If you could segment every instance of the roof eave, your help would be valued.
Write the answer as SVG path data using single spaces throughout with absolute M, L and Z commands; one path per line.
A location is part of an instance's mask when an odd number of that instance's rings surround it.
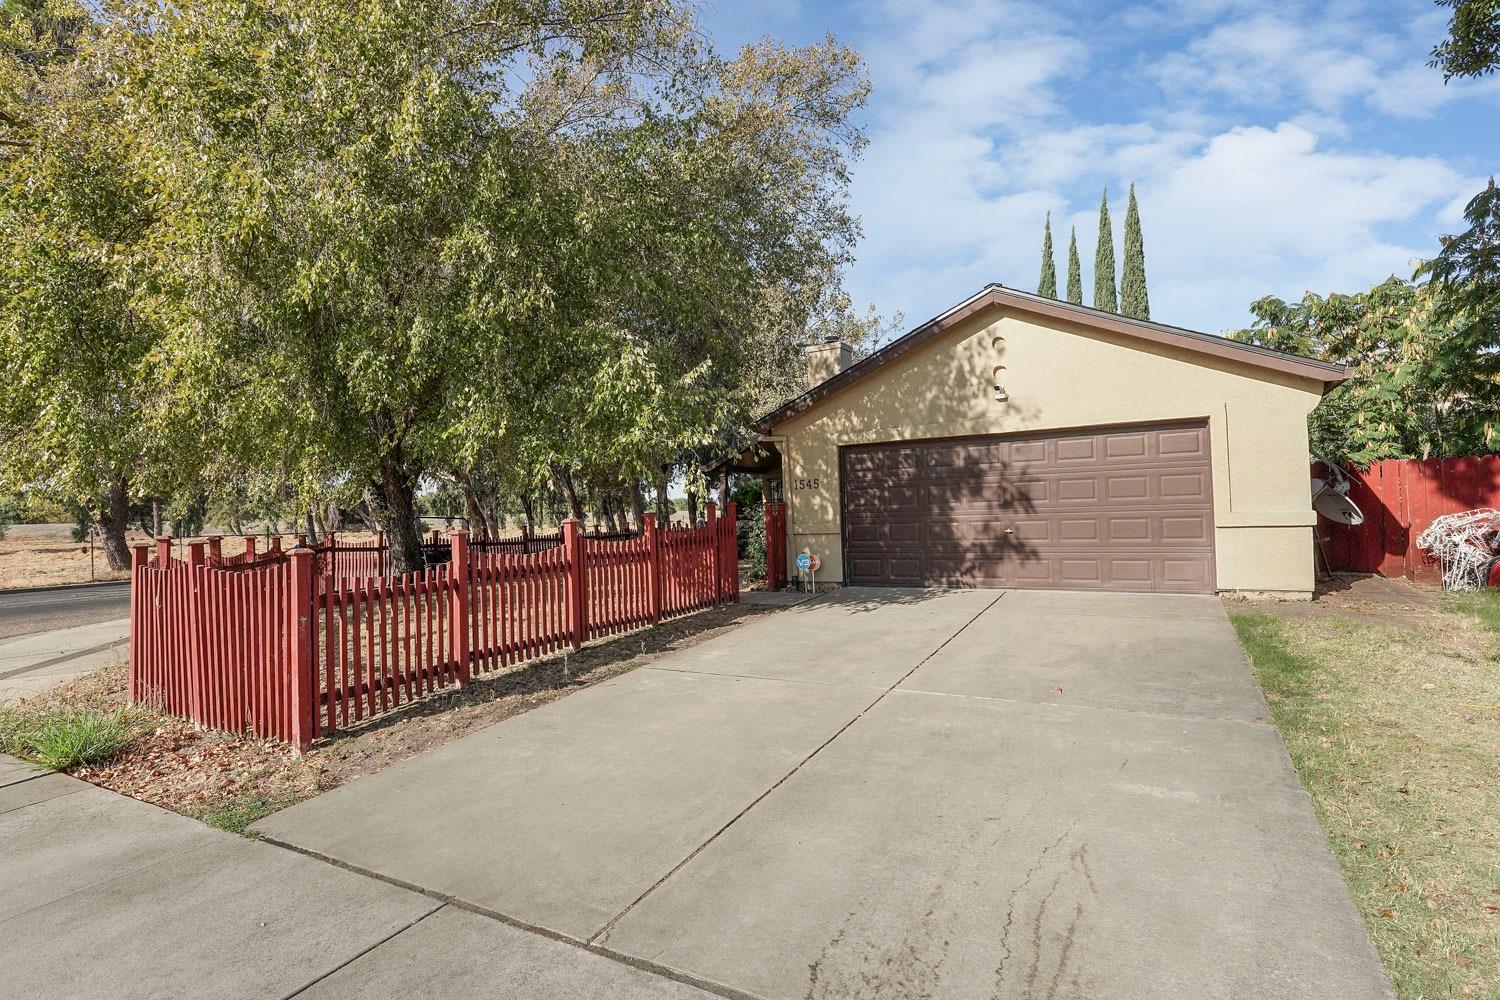
M 1324 392 L 1349 379 L 1349 367 L 1233 341 L 1206 333 L 1136 319 L 1024 293 L 992 283 L 938 316 L 917 327 L 843 371 L 815 385 L 753 422 L 752 427 L 763 434 L 814 406 L 984 309 L 1004 306 L 1150 341 L 1309 379 L 1322 384 Z

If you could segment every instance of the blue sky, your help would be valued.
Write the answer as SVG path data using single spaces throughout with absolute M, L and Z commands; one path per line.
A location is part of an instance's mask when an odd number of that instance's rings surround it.
M 1361 290 L 1393 273 L 1409 278 L 1414 262 L 1435 252 L 1437 235 L 1458 229 L 1463 205 L 1500 166 L 1500 79 L 1447 84 L 1425 61 L 1446 28 L 1445 10 L 1423 1 L 1309 3 L 1262 0 L 1165 0 L 1155 3 L 874 0 L 706 0 L 701 22 L 726 50 L 767 33 L 798 45 L 832 33 L 865 55 L 875 89 L 863 119 L 871 142 L 854 173 L 852 199 L 865 231 L 846 284 L 857 303 L 905 314 L 904 330 L 994 281 L 1035 291 L 1044 213 L 1051 210 L 1061 275 L 1069 225 L 1077 225 L 1086 301 L 1091 302 L 1098 199 L 1107 184 L 1119 248 L 1127 185 L 1134 180 L 1142 211 L 1153 319 L 1214 332 L 1245 326 L 1249 303 L 1261 296 Z

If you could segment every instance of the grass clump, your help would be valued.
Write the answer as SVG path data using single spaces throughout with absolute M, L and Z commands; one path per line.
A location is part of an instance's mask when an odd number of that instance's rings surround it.
M 37 712 L 28 712 L 23 709 L 7 708 L 0 712 L 0 751 L 28 760 L 51 770 L 60 771 L 80 766 L 105 762 L 125 748 L 139 731 L 135 718 L 128 709 L 103 710 L 68 706 L 60 706 Z
M 1456 613 L 1474 617 L 1485 627 L 1497 636 L 1500 636 L 1500 589 L 1468 592 L 1451 592 L 1445 595 L 1447 609 Z
M 201 810 L 196 815 L 202 822 L 221 830 L 254 838 L 258 835 L 253 831 L 247 831 L 247 826 L 262 818 L 302 800 L 302 796 L 293 795 L 270 797 L 248 793 L 236 797 L 230 801 Z

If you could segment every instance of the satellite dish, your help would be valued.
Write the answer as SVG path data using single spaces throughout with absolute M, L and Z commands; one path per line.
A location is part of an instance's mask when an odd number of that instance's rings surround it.
M 1331 521 L 1351 526 L 1362 524 L 1364 520 L 1364 515 L 1356 504 L 1346 496 L 1332 489 L 1324 489 L 1313 498 L 1313 508 L 1321 515 Z

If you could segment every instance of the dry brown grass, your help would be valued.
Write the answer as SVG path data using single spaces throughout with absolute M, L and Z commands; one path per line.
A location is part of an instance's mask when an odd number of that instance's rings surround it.
M 0 540 L 0 590 L 45 587 L 129 578 L 128 571 L 116 572 L 109 569 L 101 546 L 94 542 L 92 570 L 89 541 L 73 542 L 68 528 L 60 527 L 41 533 L 23 526 L 12 530 L 6 538 Z M 229 556 L 244 553 L 247 543 L 245 537 L 224 537 L 221 544 L 222 555 Z M 375 535 L 359 532 L 339 532 L 340 544 L 365 545 L 374 544 Z M 131 545 L 150 543 L 149 535 L 132 531 L 126 538 Z M 295 536 L 283 535 L 281 544 L 288 549 L 295 544 Z M 258 550 L 264 552 L 268 543 L 263 535 L 256 538 Z
M 0 589 L 33 588 L 87 582 L 91 579 L 90 566 L 90 542 L 72 542 L 66 528 L 40 536 L 12 532 L 6 539 L 0 539 Z M 109 570 L 103 551 L 96 543 L 94 549 L 94 571 L 92 580 L 125 579 L 129 573 L 115 573 Z M 131 535 L 132 543 L 146 540 L 145 535 Z

